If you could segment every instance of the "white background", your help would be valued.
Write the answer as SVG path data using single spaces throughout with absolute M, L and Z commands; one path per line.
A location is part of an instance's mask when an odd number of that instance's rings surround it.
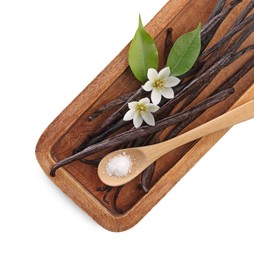
M 138 14 L 142 13 L 144 25 L 154 16 L 167 1 L 163 0 L 108 1 L 26 0 L 0 0 L 0 107 L 1 133 L 0 138 L 1 168 L 0 191 L 0 259 L 77 259 L 138 259 L 254 259 L 254 207 L 253 146 L 254 120 L 235 127 L 164 197 L 140 223 L 128 231 L 120 233 L 113 233 L 105 230 L 95 223 L 52 183 L 44 174 L 36 161 L 34 152 L 36 143 L 40 135 L 48 125 L 119 52 L 132 38 L 137 26 Z

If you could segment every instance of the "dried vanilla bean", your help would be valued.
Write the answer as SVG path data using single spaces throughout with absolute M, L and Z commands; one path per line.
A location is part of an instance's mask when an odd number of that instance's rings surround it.
M 136 92 L 134 91 L 129 93 L 128 93 L 121 96 L 102 106 L 98 109 L 90 116 L 89 115 L 88 121 L 92 121 L 98 117 L 99 115 L 108 110 L 114 107 L 122 104 L 127 102 L 130 97 Z
M 237 18 L 234 23 L 232 27 L 234 27 L 240 24 L 247 15 L 253 10 L 254 4 L 254 0 L 251 0 L 241 13 Z
M 139 88 L 127 101 L 124 105 L 115 112 L 109 117 L 107 119 L 100 127 L 96 132 L 95 134 L 105 131 L 110 125 L 111 124 L 117 121 L 118 119 L 123 117 L 123 111 L 128 108 L 128 103 L 132 101 L 137 99 L 144 93 L 142 88 Z
M 86 164 L 88 164 L 98 166 L 99 162 L 100 162 L 101 158 L 92 160 L 88 160 L 88 159 L 83 158 L 81 159 L 80 160 L 80 161 Z
M 114 195 L 113 202 L 114 209 L 119 213 L 122 214 L 123 212 L 123 210 L 117 206 L 117 200 L 121 191 L 123 187 L 124 186 L 121 186 L 117 187 Z
M 106 191 L 105 192 L 105 193 L 103 197 L 103 199 L 104 203 L 109 204 L 109 200 L 108 202 L 107 197 L 108 195 L 112 189 L 112 187 L 107 185 L 104 187 L 99 187 L 98 186 L 97 191 L 102 192 Z
M 156 162 L 155 162 L 149 166 L 142 172 L 141 177 L 141 187 L 143 190 L 143 191 L 147 193 L 149 191 L 151 182 L 153 177 L 154 170 L 156 165 Z M 151 135 L 146 138 L 146 141 L 140 145 L 138 145 L 136 146 L 152 145 L 160 142 L 160 137 L 159 139 L 160 133 L 163 131 L 158 131 L 158 132 Z
M 253 32 L 254 30 L 254 22 L 252 22 L 243 32 L 233 43 L 229 48 L 229 51 L 235 52 L 244 42 Z
M 166 37 L 164 47 L 165 45 L 164 50 L 164 64 L 168 63 L 167 62 L 167 59 L 171 49 L 172 48 L 174 43 L 173 40 L 173 30 L 172 28 L 168 28 L 166 33 Z
M 214 93 L 215 94 L 219 92 L 217 91 L 225 90 L 225 89 L 233 87 L 237 82 L 254 67 L 254 55 L 252 55 L 252 57 L 239 69 L 222 84 Z
M 241 0 L 232 0 L 224 9 L 211 19 L 208 19 L 207 23 L 204 25 L 201 31 L 202 34 L 206 34 L 208 37 L 208 32 L 213 31 L 214 27 L 216 27 L 222 23 L 222 22 L 229 13 L 230 12 L 231 12 L 233 8 L 241 2 L 243 1 Z
M 84 146 L 80 145 L 79 148 L 80 149 L 79 151 L 83 150 L 84 148 L 99 142 L 108 136 L 112 134 L 127 124 L 128 122 L 122 120 L 122 118 L 121 118 L 110 128 L 109 128 L 100 134 L 90 139 L 84 143 L 86 145 Z
M 152 180 L 153 175 L 156 163 L 154 163 L 152 164 L 145 169 L 142 173 L 141 178 L 141 186 L 144 191 L 145 192 L 147 193 L 149 191 L 151 182 Z
M 109 205 L 110 202 L 107 199 L 108 196 L 111 191 L 112 193 L 113 187 L 107 185 L 104 187 L 99 187 L 98 186 L 97 191 L 101 192 L 105 192 L 104 196 L 103 197 L 103 202 L 108 205 Z M 123 186 L 118 186 L 120 187 L 116 187 L 113 199 L 113 206 L 116 211 L 121 214 L 123 213 L 123 210 L 117 206 L 117 200 L 119 196 L 121 189 L 122 191 Z
M 219 0 L 216 5 L 209 18 L 208 21 L 211 20 L 222 11 L 225 5 L 227 0 Z

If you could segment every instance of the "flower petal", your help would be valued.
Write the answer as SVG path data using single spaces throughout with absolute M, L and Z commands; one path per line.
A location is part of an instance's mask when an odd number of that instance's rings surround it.
M 142 87 L 145 91 L 150 92 L 148 91 L 152 91 L 153 87 L 153 85 L 151 81 L 147 81 Z
M 148 110 L 148 111 L 153 113 L 159 110 L 160 107 L 151 103 L 149 104 L 146 105 L 146 106 Z
M 145 97 L 147 98 L 142 98 L 141 101 L 140 99 L 138 103 L 140 104 L 144 104 L 145 105 L 149 103 L 150 103 L 150 102 L 149 98 Z
M 156 81 L 158 78 L 158 72 L 153 68 L 149 68 L 148 71 L 147 75 L 148 79 L 152 82 Z
M 135 128 L 136 128 L 140 127 L 143 121 L 143 119 L 141 115 L 139 114 L 135 114 L 134 118 L 133 119 L 133 123 Z
M 151 94 L 151 97 L 152 103 L 156 105 L 160 103 L 161 99 L 161 94 L 158 90 L 154 88 Z
M 166 67 L 160 71 L 158 77 L 162 80 L 167 79 L 170 75 L 170 71 L 169 67 Z
M 168 88 L 169 87 L 173 87 L 179 84 L 180 83 L 180 79 L 176 77 L 172 76 L 168 77 L 168 78 L 164 80 L 164 87 Z
M 145 122 L 149 125 L 153 126 L 155 125 L 155 121 L 153 115 L 149 112 L 141 112 L 141 115 Z
M 162 93 L 161 93 L 165 98 L 170 99 L 174 98 L 174 92 L 172 88 L 163 88 L 162 91 Z
M 128 105 L 129 109 L 134 109 L 135 111 L 135 109 L 138 104 L 138 102 L 136 101 L 131 101 L 133 102 L 129 102 Z
M 129 121 L 133 119 L 135 115 L 135 110 L 132 110 L 132 109 L 128 111 L 124 116 L 123 120 L 125 121 Z

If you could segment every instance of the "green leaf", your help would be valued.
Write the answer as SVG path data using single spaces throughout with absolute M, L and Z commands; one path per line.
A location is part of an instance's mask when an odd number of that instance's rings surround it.
M 198 27 L 193 31 L 185 34 L 178 38 L 172 48 L 169 54 L 167 61 L 167 67 L 168 65 L 171 71 L 171 75 L 178 76 L 185 74 L 185 73 L 191 69 L 198 57 L 200 53 L 201 47 L 201 23 L 199 23 Z
M 133 73 L 137 79 L 143 83 L 147 82 L 147 72 L 149 68 L 153 68 L 157 70 L 159 61 L 157 48 L 152 38 L 145 30 L 142 23 L 141 18 L 139 15 L 139 25 L 134 37 L 130 46 L 128 57 L 128 59 L 129 65 Z

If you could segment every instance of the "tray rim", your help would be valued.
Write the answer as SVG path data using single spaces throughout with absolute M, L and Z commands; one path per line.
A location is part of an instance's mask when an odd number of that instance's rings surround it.
M 60 168 L 55 178 L 49 177 L 49 172 L 55 161 L 51 154 L 51 148 L 59 138 L 66 133 L 73 124 L 92 103 L 89 103 L 87 92 L 93 95 L 95 91 L 98 97 L 98 93 L 103 93 L 110 85 L 127 67 L 127 58 L 123 60 L 123 56 L 127 57 L 129 43 L 92 82 L 52 121 L 42 134 L 38 141 L 35 153 L 38 161 L 47 176 L 68 196 L 100 225 L 106 229 L 113 231 L 123 231 L 132 227 L 140 221 L 168 192 L 195 164 L 220 139 L 229 129 L 223 130 L 202 138 L 180 159 L 174 167 L 160 178 L 147 194 L 146 194 L 129 210 L 123 214 L 119 215 L 114 214 L 100 203 L 91 193 L 71 176 L 65 168 Z M 165 14 L 169 15 L 169 9 L 171 13 L 171 21 L 184 7 L 194 0 L 170 0 L 151 21 L 146 27 L 154 38 L 165 26 L 163 18 Z M 253 84 L 234 105 L 232 109 L 249 100 L 254 89 Z M 189 156 L 194 152 L 199 153 L 198 157 Z M 110 69 L 117 64 L 118 69 L 114 70 Z M 95 84 L 100 87 L 95 90 L 92 86 Z M 177 171 L 172 180 L 172 171 Z M 108 80 L 101 81 L 101 77 Z M 169 8 L 172 4 L 175 8 Z M 209 145 L 203 145 L 209 143 Z

